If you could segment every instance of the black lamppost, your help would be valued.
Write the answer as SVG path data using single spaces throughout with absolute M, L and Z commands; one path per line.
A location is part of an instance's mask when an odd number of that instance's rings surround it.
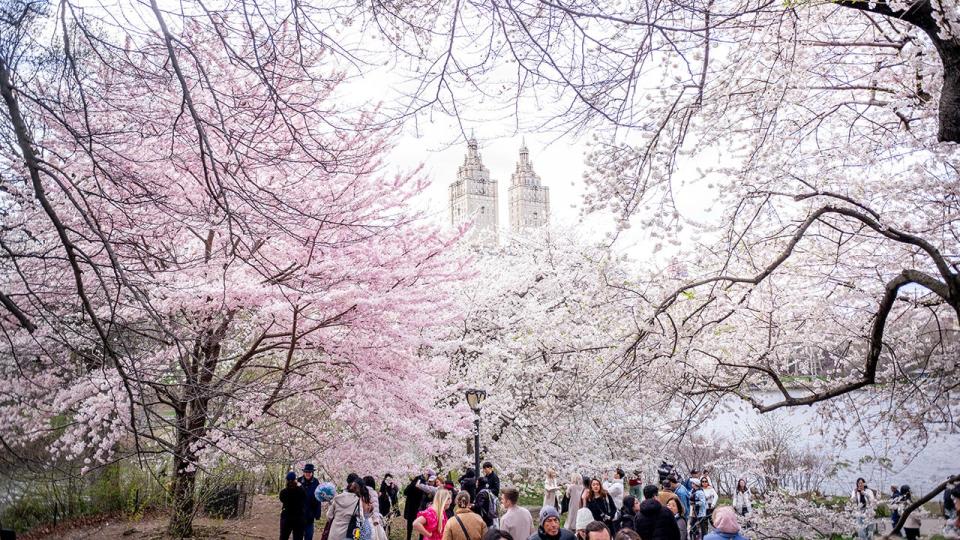
M 475 472 L 478 479 L 480 476 L 480 455 L 479 446 L 480 424 L 480 407 L 486 396 L 486 391 L 477 389 L 469 389 L 465 391 L 468 404 L 475 414 L 474 448 L 475 466 Z

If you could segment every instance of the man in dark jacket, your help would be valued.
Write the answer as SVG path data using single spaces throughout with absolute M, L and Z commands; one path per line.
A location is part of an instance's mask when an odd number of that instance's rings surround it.
M 418 488 L 418 484 L 426 483 L 426 476 L 422 474 L 413 478 L 410 483 L 404 490 L 404 494 L 406 498 L 404 505 L 404 510 L 403 514 L 407 524 L 406 540 L 410 540 L 413 530 L 413 522 L 415 521 L 423 500 L 425 496 L 425 492 Z M 429 470 L 428 474 L 433 474 Z
M 477 478 L 476 473 L 472 467 L 466 467 L 464 473 L 459 482 L 461 490 L 467 491 L 471 497 L 471 501 L 475 501 L 477 492 L 476 482 Z
M 497 516 L 497 510 L 496 498 L 488 488 L 486 477 L 481 477 L 476 480 L 477 490 L 477 496 L 471 508 L 476 513 L 482 518 L 488 527 L 492 527 Z
M 487 482 L 488 489 L 498 498 L 500 494 L 500 481 L 498 476 L 494 470 L 492 462 L 487 461 L 483 463 L 482 469 Z
M 575 534 L 570 530 L 561 527 L 559 513 L 554 507 L 546 506 L 541 509 L 539 516 L 540 525 L 537 532 L 530 536 L 529 540 L 575 540 Z
M 318 479 L 314 477 L 315 467 L 312 463 L 306 463 L 302 470 L 303 474 L 298 480 L 299 484 L 305 495 L 303 524 L 304 534 L 303 536 L 304 540 L 313 540 L 314 532 L 314 520 L 321 518 L 321 505 L 319 500 L 315 496 L 315 491 L 319 484 Z
M 680 532 L 672 513 L 657 500 L 658 488 L 653 485 L 646 485 L 643 490 L 644 501 L 640 505 L 640 509 L 635 521 L 635 530 L 643 540 L 680 540 Z

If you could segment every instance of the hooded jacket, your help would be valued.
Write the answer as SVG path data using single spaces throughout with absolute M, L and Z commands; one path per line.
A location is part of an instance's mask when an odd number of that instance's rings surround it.
M 531 535 L 528 540 L 575 540 L 576 536 L 572 531 L 561 527 L 557 536 L 552 537 L 547 535 L 542 526 L 540 526 L 537 531 Z
M 327 519 L 332 522 L 328 538 L 331 540 L 343 540 L 346 536 L 347 530 L 352 516 L 356 514 L 359 517 L 362 513 L 362 505 L 358 497 L 354 493 L 346 492 L 342 492 L 335 496 L 333 500 L 328 504 Z
M 642 502 L 635 521 L 635 530 L 643 540 L 680 540 L 680 535 L 679 529 L 672 513 L 656 499 L 649 499 Z
M 742 536 L 739 532 L 735 533 L 726 533 L 717 531 L 713 531 L 705 536 L 702 540 L 748 540 L 746 537 Z

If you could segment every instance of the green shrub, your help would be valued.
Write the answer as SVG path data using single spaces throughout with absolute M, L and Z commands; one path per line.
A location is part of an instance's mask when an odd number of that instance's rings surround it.
M 45 478 L 39 477 L 24 481 L 24 494 L 9 501 L 0 512 L 0 523 L 19 532 L 23 532 L 44 524 L 52 524 L 69 519 L 99 514 L 121 514 L 138 518 L 144 510 L 161 506 L 165 501 L 165 491 L 149 472 L 132 465 L 116 463 L 80 477 Z
M 875 511 L 875 517 L 880 518 L 888 518 L 892 516 L 892 511 L 890 507 L 885 503 L 881 503 L 876 506 Z

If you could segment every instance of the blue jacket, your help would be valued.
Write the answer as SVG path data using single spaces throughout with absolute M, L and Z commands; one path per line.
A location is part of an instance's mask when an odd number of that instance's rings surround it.
M 674 492 L 680 500 L 680 501 L 684 508 L 684 515 L 689 517 L 690 513 L 690 493 L 688 489 L 681 484 L 677 488 Z
M 705 536 L 702 540 L 750 540 L 746 537 L 745 537 L 738 533 L 724 533 L 717 531 L 713 531 Z
M 315 496 L 315 491 L 319 485 L 319 481 L 315 476 L 308 481 L 302 476 L 298 479 L 301 489 L 305 492 L 304 509 L 304 520 L 308 523 L 321 517 L 321 505 Z
M 698 489 L 692 493 L 692 498 L 695 500 L 690 504 L 693 505 L 694 501 L 699 508 L 697 514 L 691 517 L 701 518 L 706 517 L 706 512 L 707 506 L 706 497 L 702 489 Z

